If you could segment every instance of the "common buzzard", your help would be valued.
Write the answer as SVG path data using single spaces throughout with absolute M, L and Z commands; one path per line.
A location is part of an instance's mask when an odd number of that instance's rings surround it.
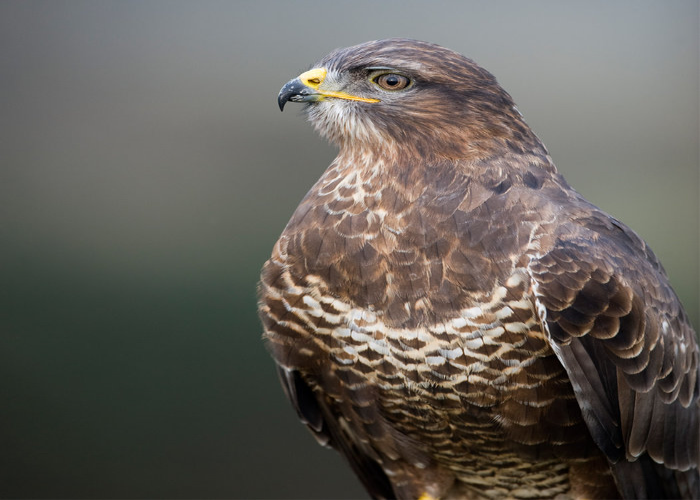
M 259 307 L 266 342 L 274 358 L 287 396 L 318 441 L 341 452 L 374 498 L 700 498 L 698 467 L 700 451 L 699 352 L 695 333 L 656 256 L 636 233 L 574 192 L 557 171 L 551 157 L 493 76 L 470 60 L 438 45 L 407 39 L 389 39 L 336 50 L 282 88 L 278 103 L 304 102 L 313 127 L 339 147 L 339 154 L 304 198 L 284 230 L 262 272 Z

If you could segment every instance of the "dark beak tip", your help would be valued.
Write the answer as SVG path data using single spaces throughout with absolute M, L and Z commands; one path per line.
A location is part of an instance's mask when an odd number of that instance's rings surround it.
M 304 100 L 297 97 L 307 95 L 309 90 L 297 77 L 284 85 L 278 95 L 278 104 L 282 112 L 286 103 L 291 100 L 297 102 Z

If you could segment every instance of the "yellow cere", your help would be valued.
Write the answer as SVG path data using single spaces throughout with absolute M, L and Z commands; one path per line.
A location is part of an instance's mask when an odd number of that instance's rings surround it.
M 323 82 L 327 74 L 327 70 L 324 68 L 315 68 L 301 74 L 298 78 L 305 86 L 317 89 L 319 85 Z
M 304 85 L 315 90 L 324 97 L 331 97 L 349 100 L 373 103 L 380 102 L 379 99 L 361 97 L 345 93 L 340 91 L 324 90 L 318 89 L 325 79 L 328 71 L 324 68 L 314 68 L 301 74 L 298 78 Z

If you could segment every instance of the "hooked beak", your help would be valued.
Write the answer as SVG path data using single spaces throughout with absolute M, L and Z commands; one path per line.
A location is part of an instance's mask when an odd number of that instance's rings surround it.
M 366 98 L 328 89 L 322 89 L 319 88 L 325 79 L 327 72 L 326 68 L 314 68 L 300 75 L 296 78 L 288 82 L 283 86 L 278 95 L 278 104 L 282 112 L 287 101 L 298 102 L 312 102 L 322 100 L 330 97 L 371 103 L 380 102 L 380 99 Z

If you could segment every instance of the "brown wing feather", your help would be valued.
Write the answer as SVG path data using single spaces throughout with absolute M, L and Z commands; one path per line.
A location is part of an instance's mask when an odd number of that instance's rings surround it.
M 530 266 L 553 348 L 569 375 L 584 417 L 594 440 L 610 459 L 619 486 L 625 496 L 672 496 L 700 497 L 698 466 L 700 459 L 700 403 L 698 393 L 698 347 L 692 327 L 658 260 L 639 237 L 625 226 L 593 208 L 586 217 L 561 226 L 548 250 L 534 258 Z
M 278 371 L 285 393 L 296 410 L 301 421 L 309 428 L 320 444 L 337 449 L 348 461 L 352 468 L 367 490 L 374 499 L 388 499 L 396 496 L 386 475 L 378 463 L 359 449 L 340 428 L 338 415 L 332 415 L 332 411 L 324 400 L 323 395 L 317 395 L 303 379 L 300 373 L 277 365 Z

